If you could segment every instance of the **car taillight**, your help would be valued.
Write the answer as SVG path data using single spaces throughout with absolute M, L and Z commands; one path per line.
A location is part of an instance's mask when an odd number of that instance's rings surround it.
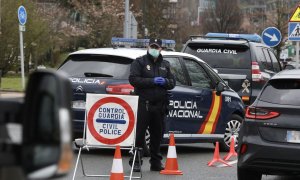
M 133 90 L 134 92 L 134 87 L 129 84 L 120 84 L 116 85 L 108 85 L 106 88 L 106 92 L 109 94 L 118 94 L 127 95 L 132 94 Z
M 249 119 L 264 120 L 270 119 L 276 117 L 280 115 L 280 113 L 273 111 L 265 109 L 258 108 L 254 107 L 247 107 L 245 117 Z
M 261 81 L 262 79 L 261 71 L 260 71 L 258 63 L 254 61 L 252 61 L 252 70 L 251 68 L 252 76 L 252 81 Z
M 246 144 L 242 144 L 240 150 L 240 154 L 244 154 L 247 150 L 247 145 Z

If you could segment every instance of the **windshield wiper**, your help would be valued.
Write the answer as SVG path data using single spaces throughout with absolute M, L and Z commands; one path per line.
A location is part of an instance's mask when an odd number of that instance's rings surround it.
M 84 73 L 85 77 L 114 77 L 112 75 L 104 74 L 100 73 L 86 72 Z

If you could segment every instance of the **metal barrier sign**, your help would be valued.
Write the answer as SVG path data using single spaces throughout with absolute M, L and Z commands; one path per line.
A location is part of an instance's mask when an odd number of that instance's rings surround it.
M 86 103 L 86 121 L 87 125 L 86 132 L 86 144 L 90 146 L 94 146 L 103 145 L 108 146 L 112 145 L 113 146 L 117 145 L 124 146 L 133 146 L 134 144 L 136 120 L 137 114 L 138 100 L 137 96 L 114 95 L 98 94 L 87 94 Z

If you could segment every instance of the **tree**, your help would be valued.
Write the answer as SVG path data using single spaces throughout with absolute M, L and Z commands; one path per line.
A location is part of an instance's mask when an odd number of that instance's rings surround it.
M 0 46 L 0 68 L 4 75 L 10 70 L 16 70 L 20 69 L 20 61 L 17 59 L 20 53 L 19 46 L 19 31 L 17 15 L 17 10 L 21 3 L 20 1 L 16 0 L 2 0 L 1 13 L 1 23 Z M 25 72 L 29 72 L 29 61 L 33 52 L 45 53 L 47 51 L 51 41 L 49 39 L 49 28 L 46 22 L 38 15 L 35 7 L 33 3 L 27 1 L 23 3 L 27 11 L 27 17 L 26 30 L 23 34 L 24 36 Z
M 145 26 L 148 30 L 148 36 L 166 38 L 170 37 L 171 33 L 171 29 L 167 26 L 170 24 L 169 17 L 167 17 L 167 13 L 166 12 L 168 9 L 169 5 L 169 1 L 167 0 L 155 0 L 147 1 L 148 0 L 144 1 L 144 6 L 147 8 L 144 8 L 144 22 Z
M 88 47 L 100 47 L 109 46 L 111 41 L 111 36 L 123 36 L 124 8 L 125 8 L 124 1 L 125 0 L 74 0 L 72 1 L 63 1 L 62 5 L 63 4 L 66 10 L 70 12 L 73 20 L 69 21 L 68 24 L 73 28 L 73 32 L 69 32 L 69 36 L 76 38 L 88 38 Z
M 284 0 L 275 0 L 273 5 L 274 9 L 267 14 L 267 25 L 270 27 L 275 27 L 280 31 L 283 38 L 287 36 L 288 23 L 289 19 L 289 13 L 292 13 L 290 8 L 290 4 Z M 277 46 L 275 47 L 277 59 L 280 59 L 281 48 L 284 46 L 284 41 L 280 41 L 282 42 Z
M 143 39 L 145 37 L 143 36 L 152 37 L 159 37 L 163 39 L 171 38 L 172 34 L 172 30 L 169 26 L 171 23 L 171 17 L 168 17 L 168 12 L 170 5 L 170 4 L 169 0 L 150 0 L 152 1 L 146 0 L 131 0 L 132 8 L 137 13 L 138 13 L 137 19 L 139 27 L 140 37 L 141 35 Z
M 213 2 L 209 7 L 208 6 L 201 16 L 200 24 L 202 27 L 202 32 L 204 33 L 211 32 L 232 33 L 237 33 L 239 32 L 242 20 L 242 14 L 241 10 L 239 6 L 239 0 L 217 0 L 219 1 L 215 1 L 215 5 Z

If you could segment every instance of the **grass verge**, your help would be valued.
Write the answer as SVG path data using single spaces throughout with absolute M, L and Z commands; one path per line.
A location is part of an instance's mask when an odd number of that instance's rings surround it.
M 21 77 L 15 76 L 9 76 L 5 77 L 1 77 L 0 84 L 0 90 L 17 91 L 23 91 L 22 84 L 22 82 Z M 25 83 L 26 85 L 26 81 L 25 79 Z

